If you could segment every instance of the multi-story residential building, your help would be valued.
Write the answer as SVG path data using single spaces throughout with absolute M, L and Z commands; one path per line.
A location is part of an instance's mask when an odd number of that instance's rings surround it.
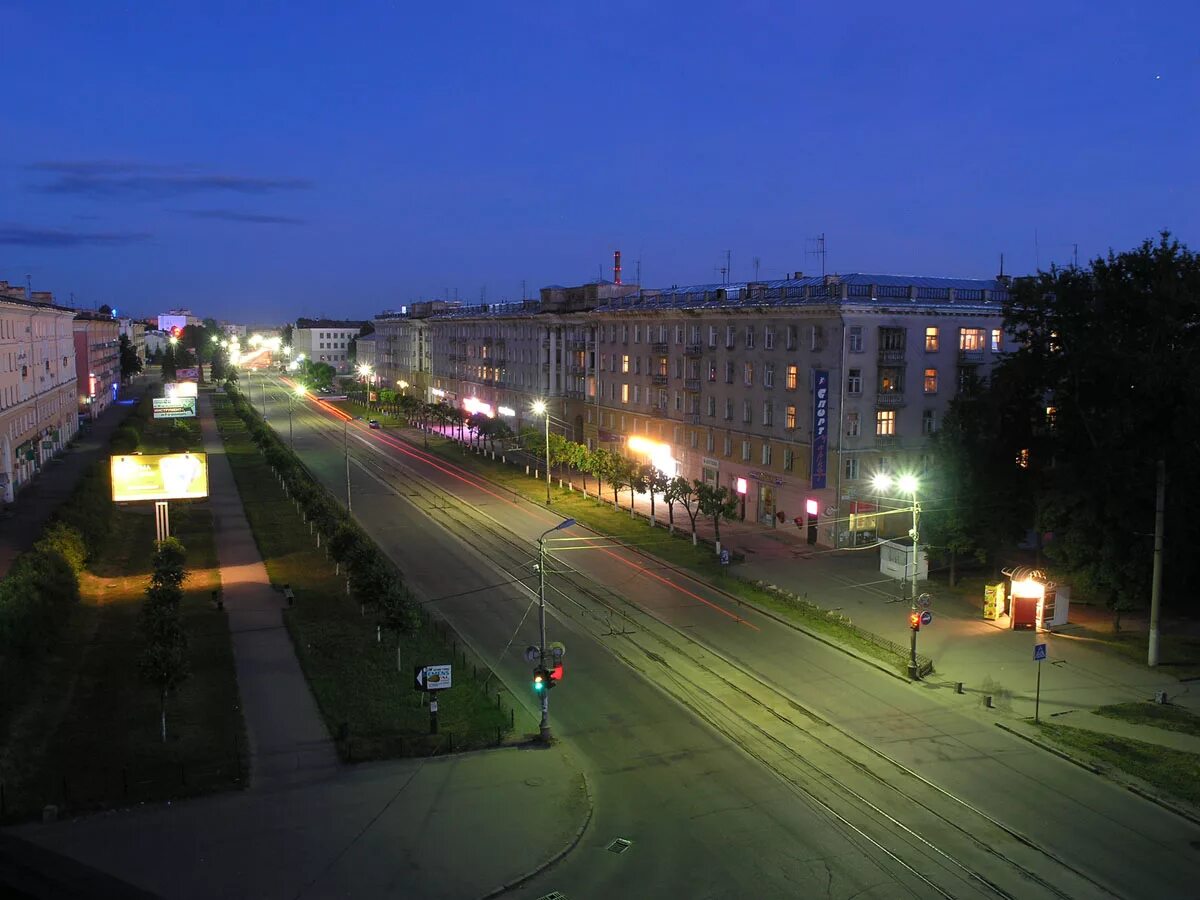
M 0 280 L 0 495 L 6 503 L 12 502 L 18 490 L 37 474 L 45 463 L 73 437 L 78 429 L 76 406 L 76 376 L 73 324 L 75 310 L 55 305 L 51 294 L 39 291 L 26 300 L 23 291 Z
M 351 344 L 358 336 L 366 322 L 356 321 L 299 318 L 294 325 L 292 338 L 293 355 L 302 353 L 306 359 L 332 365 L 339 374 L 347 374 L 350 368 Z
M 94 420 L 117 399 L 120 382 L 119 341 L 119 322 L 110 315 L 89 311 L 80 311 L 75 314 L 74 325 L 75 363 L 77 379 L 78 407 L 80 414 Z
M 390 386 L 427 401 L 431 400 L 431 350 L 428 340 L 427 320 L 432 315 L 459 308 L 460 304 L 455 301 L 434 300 L 417 302 L 399 311 L 386 311 L 375 317 L 376 351 L 376 368 L 382 385 Z
M 377 366 L 377 335 L 373 333 L 356 338 L 353 342 L 356 366 L 366 366 L 375 371 Z
M 193 314 L 190 309 L 173 309 L 158 316 L 158 331 L 170 333 L 177 327 L 181 332 L 187 325 L 202 325 L 201 319 Z
M 407 349 L 420 344 L 429 349 L 428 399 L 444 399 L 508 416 L 515 429 L 536 421 L 528 409 L 535 398 L 548 401 L 555 426 L 569 438 L 653 461 L 664 472 L 728 487 L 740 496 L 739 518 L 771 527 L 799 525 L 821 545 L 842 545 L 878 525 L 870 478 L 877 472 L 926 467 L 929 440 L 961 386 L 986 371 L 1005 348 L 1001 304 L 1007 293 L 1006 281 L 869 275 L 806 277 L 800 273 L 788 280 L 652 290 L 608 283 L 542 290 L 542 300 L 377 319 L 389 353 L 406 348 L 390 378 L 404 378 L 405 366 L 422 362 Z

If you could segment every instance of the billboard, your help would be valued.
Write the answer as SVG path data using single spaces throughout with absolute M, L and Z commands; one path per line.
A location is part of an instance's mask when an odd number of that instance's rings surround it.
M 113 502 L 121 502 L 159 500 L 202 499 L 208 497 L 207 460 L 205 452 L 152 455 L 112 456 L 110 462 Z
M 813 490 L 826 489 L 827 477 L 829 375 L 828 370 L 814 370 L 813 425 L 811 449 L 810 485 Z
M 172 382 L 164 384 L 164 396 L 169 398 L 194 397 L 198 397 L 198 387 L 196 382 Z
M 176 378 L 182 381 L 187 380 L 198 380 L 199 376 L 199 369 L 195 367 L 188 368 L 177 368 L 176 373 Z
M 196 409 L 197 399 L 193 397 L 167 397 L 163 398 L 153 398 L 153 419 L 169 419 L 195 417 L 197 414 Z

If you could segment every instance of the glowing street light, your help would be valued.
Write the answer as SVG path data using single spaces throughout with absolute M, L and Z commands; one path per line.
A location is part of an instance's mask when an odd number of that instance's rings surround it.
M 548 506 L 551 502 L 550 448 L 549 437 L 550 415 L 547 403 L 542 400 L 538 400 L 533 403 L 531 408 L 533 413 L 539 416 L 543 416 L 545 421 L 545 458 L 546 480 L 546 503 Z
M 918 606 L 918 596 L 917 583 L 918 577 L 919 521 L 920 508 L 917 492 L 919 488 L 919 481 L 911 472 L 894 478 L 885 473 L 880 473 L 873 478 L 872 482 L 876 490 L 881 493 L 894 487 L 902 493 L 910 496 L 912 500 L 912 526 L 910 533 L 912 544 L 912 579 L 909 623 L 911 636 L 910 649 L 909 676 L 914 679 L 920 679 L 920 671 L 917 659 L 917 635 L 919 631 L 921 611 Z

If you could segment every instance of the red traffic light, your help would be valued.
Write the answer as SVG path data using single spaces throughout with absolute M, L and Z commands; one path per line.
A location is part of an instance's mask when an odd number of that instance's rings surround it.
M 909 618 L 909 626 L 914 631 L 919 631 L 921 623 L 921 614 L 917 611 L 911 611 Z
M 172 336 L 179 337 L 181 333 L 181 330 L 179 326 L 172 326 L 171 331 Z
M 553 686 L 562 680 L 563 676 L 563 666 L 560 662 L 559 664 L 548 670 L 550 686 Z

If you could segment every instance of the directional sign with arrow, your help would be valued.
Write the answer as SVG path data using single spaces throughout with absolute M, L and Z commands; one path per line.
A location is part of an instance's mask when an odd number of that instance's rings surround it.
M 415 689 L 422 691 L 435 691 L 450 688 L 452 684 L 452 664 L 440 664 L 415 667 L 414 672 Z

